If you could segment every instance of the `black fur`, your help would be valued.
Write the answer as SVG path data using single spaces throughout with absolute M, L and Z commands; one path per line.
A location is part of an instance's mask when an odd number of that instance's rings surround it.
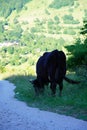
M 42 92 L 44 92 L 44 86 L 49 84 L 50 82 L 50 86 L 52 93 L 52 95 L 55 95 L 56 93 L 56 88 L 57 84 L 59 85 L 59 89 L 60 91 L 59 95 L 61 96 L 61 94 L 63 87 L 63 79 L 64 79 L 69 82 L 73 84 L 75 83 L 79 83 L 76 81 L 74 81 L 65 77 L 66 73 L 66 57 L 63 51 L 53 50 L 55 51 L 49 52 L 45 52 L 38 60 L 36 66 L 36 70 L 37 78 L 32 82 L 34 86 L 36 94 L 38 94 Z

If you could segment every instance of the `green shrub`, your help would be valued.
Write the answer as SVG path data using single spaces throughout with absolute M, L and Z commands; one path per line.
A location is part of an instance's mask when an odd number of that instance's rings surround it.
M 0 33 L 0 42 L 2 42 L 6 39 L 5 38 L 3 33 Z
M 4 66 L 0 65 L 0 73 L 2 73 L 6 72 L 6 70 Z
M 74 35 L 77 33 L 72 29 L 71 28 L 69 29 L 64 29 L 63 33 L 65 34 Z
M 48 15 L 50 15 L 50 13 L 46 8 L 45 13 Z
M 60 33 L 61 29 L 61 27 L 60 26 L 56 26 L 55 31 L 55 33 Z
M 65 41 L 63 38 L 59 38 L 58 41 L 58 45 L 59 43 L 62 47 L 64 45 Z
M 48 26 L 52 26 L 54 23 L 55 22 L 51 19 L 49 19 L 48 22 Z
M 13 19 L 14 24 L 18 24 L 19 23 L 16 17 Z
M 10 54 L 14 54 L 14 47 L 11 46 L 7 48 L 8 53 Z
M 54 8 L 58 9 L 65 6 L 73 6 L 74 4 L 74 0 L 70 1 L 72 0 L 62 0 L 64 1 L 58 0 L 54 0 L 49 6 L 50 8 Z
M 20 59 L 22 58 L 18 55 L 20 54 L 14 54 L 12 58 L 10 60 L 10 64 L 13 65 L 20 65 L 21 63 Z
M 34 65 L 35 63 L 35 61 L 34 60 L 29 58 L 28 62 L 30 66 Z
M 54 19 L 57 25 L 58 24 L 60 23 L 59 18 L 58 16 L 55 16 Z
M 36 27 L 32 27 L 30 30 L 32 34 L 33 33 L 37 32 L 37 28 Z
M 71 14 L 73 12 L 73 8 L 69 8 L 68 12 L 69 11 Z
M 67 24 L 78 24 L 81 23 L 77 20 L 74 20 L 73 16 L 71 15 L 64 15 L 63 18 L 64 23 Z
M 0 33 L 3 33 L 4 31 L 3 21 L 0 21 Z
M 23 57 L 22 56 L 20 63 L 21 61 L 21 64 L 26 62 L 27 60 L 27 58 Z
M 87 9 L 85 9 L 84 12 L 85 17 L 87 18 Z
M 71 54 L 71 55 L 68 60 L 68 66 L 71 67 L 76 67 L 78 65 L 87 65 L 87 42 L 83 44 L 82 44 L 80 39 L 77 39 L 76 43 L 74 45 L 66 46 L 67 50 L 72 53 Z
M 1 0 L 0 5 L 0 16 L 7 18 L 12 12 L 12 11 L 16 10 L 17 12 L 20 11 L 21 11 L 21 10 L 26 3 L 30 1 L 31 0 L 19 0 L 15 2 L 15 0 L 3 0 L 5 1 Z
M 23 30 L 22 29 L 20 24 L 18 24 L 11 29 L 13 30 L 9 30 L 5 32 L 6 41 L 7 40 L 12 42 L 15 41 L 20 41 L 20 39 L 22 35 Z

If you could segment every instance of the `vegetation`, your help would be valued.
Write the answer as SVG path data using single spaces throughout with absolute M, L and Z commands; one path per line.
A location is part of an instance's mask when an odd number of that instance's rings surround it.
M 64 15 L 63 18 L 64 23 L 67 24 L 79 24 L 79 21 L 78 20 L 74 20 L 73 16 L 71 15 Z
M 86 38 L 87 34 L 87 21 L 84 21 L 84 25 L 82 29 L 81 30 L 80 35 L 81 33 L 84 37 L 84 41 L 80 41 L 82 40 L 79 38 L 77 39 L 75 44 L 70 46 L 66 46 L 66 47 L 70 53 L 71 55 L 68 61 L 68 65 L 71 67 L 79 66 L 82 65 L 86 65 L 87 67 L 87 36 Z
M 21 10 L 26 3 L 30 1 L 31 0 L 19 0 L 15 2 L 15 0 L 3 0 L 5 1 L 1 0 L 0 3 L 0 10 L 1 8 L 0 12 L 0 16 L 4 16 L 6 19 L 12 12 L 12 11 L 16 10 L 17 12 L 21 11 Z
M 65 28 L 63 33 L 65 34 L 74 35 L 77 33 L 73 30 L 75 29 L 69 28 L 66 29 Z
M 74 5 L 74 1 L 76 0 L 69 1 L 71 0 L 65 0 L 61 2 L 61 0 L 54 0 L 50 5 L 49 7 L 58 9 L 65 6 L 70 6 Z

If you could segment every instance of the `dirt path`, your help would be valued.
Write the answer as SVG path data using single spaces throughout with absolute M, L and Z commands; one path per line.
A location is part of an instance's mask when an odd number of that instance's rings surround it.
M 40 111 L 40 110 L 36 108 L 32 108 L 28 107 L 25 103 L 19 101 L 14 98 L 14 91 L 13 91 L 15 87 L 13 84 L 8 82 L 9 81 L 0 80 L 0 130 L 87 130 L 87 122 L 85 121 L 79 120 L 68 116 L 64 116 L 57 114 L 49 112 L 44 111 Z

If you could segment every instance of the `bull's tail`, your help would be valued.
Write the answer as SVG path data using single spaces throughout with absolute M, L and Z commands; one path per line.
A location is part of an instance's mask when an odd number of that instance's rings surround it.
M 72 84 L 79 84 L 80 82 L 81 81 L 76 81 L 68 78 L 66 77 L 63 78 L 68 82 Z

